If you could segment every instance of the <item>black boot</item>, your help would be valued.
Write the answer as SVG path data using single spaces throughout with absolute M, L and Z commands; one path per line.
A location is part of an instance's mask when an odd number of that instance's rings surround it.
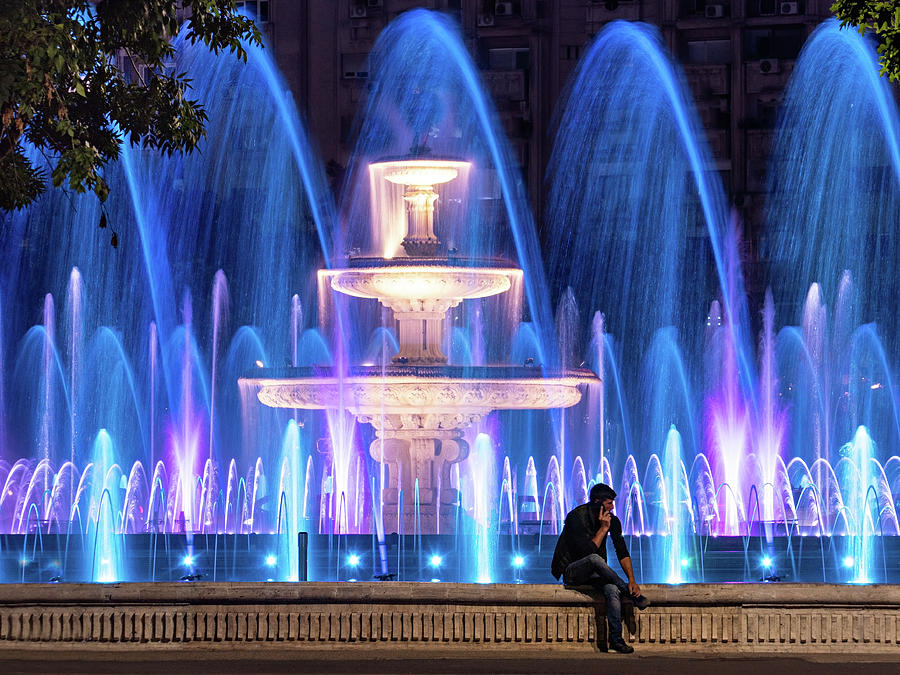
M 615 638 L 610 641 L 610 649 L 623 654 L 629 654 L 634 652 L 634 648 L 623 640 L 620 636 L 619 638 Z

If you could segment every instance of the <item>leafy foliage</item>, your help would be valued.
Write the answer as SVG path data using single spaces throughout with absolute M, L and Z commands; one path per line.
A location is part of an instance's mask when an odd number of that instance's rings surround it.
M 879 40 L 878 52 L 880 56 L 881 74 L 893 81 L 900 79 L 900 4 L 895 0 L 835 0 L 830 9 L 840 21 L 842 28 L 849 26 L 857 27 L 861 34 L 869 30 L 874 31 Z
M 168 153 L 193 150 L 205 134 L 206 113 L 199 102 L 189 98 L 190 79 L 173 69 L 175 49 L 171 40 L 181 32 L 188 43 L 202 43 L 215 53 L 227 51 L 246 61 L 245 44 L 261 44 L 261 36 L 253 21 L 237 12 L 234 0 L 20 0 L 0 3 L 0 151 L 0 209 L 11 210 L 27 206 L 46 189 L 47 171 L 54 186 L 66 185 L 77 192 L 93 191 L 102 202 L 110 192 L 101 172 L 104 165 L 116 159 L 126 137 L 134 144 Z M 43 162 L 25 150 L 29 143 L 43 158 Z

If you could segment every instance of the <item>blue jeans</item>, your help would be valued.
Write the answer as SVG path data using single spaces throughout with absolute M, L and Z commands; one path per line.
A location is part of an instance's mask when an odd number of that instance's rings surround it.
M 628 585 L 607 563 L 599 554 L 591 554 L 569 564 L 564 572 L 563 579 L 565 585 L 574 586 L 590 584 L 602 588 L 606 602 L 606 611 L 610 632 L 610 641 L 622 641 L 621 594 L 629 595 Z

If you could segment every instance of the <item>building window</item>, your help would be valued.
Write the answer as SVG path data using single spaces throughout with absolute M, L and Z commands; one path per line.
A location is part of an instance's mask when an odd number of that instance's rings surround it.
M 728 39 L 714 39 L 716 40 L 687 41 L 686 62 L 694 64 L 727 64 L 732 62 L 732 52 L 731 41 Z
M 803 15 L 805 8 L 804 3 L 800 0 L 747 0 L 746 5 L 746 16 L 751 17 L 790 16 Z
M 700 17 L 704 17 L 710 19 L 723 18 L 731 15 L 731 7 L 730 0 L 680 0 L 679 5 L 679 16 L 683 18 Z
M 269 0 L 239 0 L 235 3 L 238 10 L 244 12 L 257 23 L 265 23 L 269 22 Z
M 774 59 L 796 59 L 803 44 L 805 36 L 803 25 L 790 25 L 763 29 L 749 29 L 745 31 L 744 48 L 745 60 Z
M 341 55 L 342 75 L 343 79 L 353 80 L 357 79 L 364 80 L 369 77 L 368 59 L 368 55 L 364 53 L 347 53 Z
M 563 45 L 561 48 L 561 58 L 564 60 L 572 60 L 576 61 L 579 60 L 580 56 L 581 49 L 579 45 Z
M 488 65 L 490 70 L 524 70 L 529 68 L 530 62 L 530 50 L 526 46 L 525 48 L 497 48 L 488 50 Z

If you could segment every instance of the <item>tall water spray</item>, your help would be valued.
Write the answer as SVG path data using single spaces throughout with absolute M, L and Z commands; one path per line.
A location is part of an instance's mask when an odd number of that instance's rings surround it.
M 112 196 L 103 206 L 109 229 L 97 228 L 101 207 L 93 197 L 52 189 L 28 210 L 2 214 L 0 302 L 4 308 L 2 347 L 2 387 L 36 394 L 3 401 L 2 457 L 28 459 L 13 483 L 6 468 L 2 478 L 22 500 L 38 460 L 46 459 L 53 470 L 92 494 L 93 506 L 58 515 L 55 527 L 120 532 L 128 515 L 136 532 L 158 527 L 217 530 L 223 526 L 226 461 L 236 457 L 242 474 L 261 456 L 273 466 L 282 449 L 276 443 L 245 445 L 242 437 L 278 438 L 288 423 L 286 415 L 261 415 L 262 431 L 242 420 L 236 378 L 263 358 L 291 352 L 289 323 L 293 295 L 312 306 L 314 269 L 330 256 L 333 214 L 319 161 L 313 155 L 283 79 L 264 50 L 248 47 L 248 64 L 210 53 L 205 48 L 178 43 L 179 67 L 191 75 L 194 95 L 211 111 L 206 139 L 192 156 L 163 157 L 124 146 L 122 160 L 105 170 Z M 138 461 L 131 497 L 170 501 L 166 508 L 147 502 L 126 515 L 111 467 L 127 470 Z M 278 505 L 273 502 L 259 520 L 275 524 Z M 38 521 L 47 521 L 47 506 L 37 499 Z M 36 308 L 45 310 L 41 325 L 32 326 Z M 119 248 L 109 247 L 110 228 L 118 234 Z M 114 578 L 116 573 L 97 570 L 97 577 Z M 161 459 L 169 469 L 156 471 L 156 459 Z M 235 300 L 226 314 L 226 296 Z
M 504 580 L 500 549 L 538 539 L 533 555 L 545 554 L 566 513 L 599 480 L 619 488 L 618 509 L 644 579 L 679 582 L 714 578 L 760 579 L 748 542 L 774 558 L 780 544 L 791 560 L 776 571 L 810 575 L 794 535 L 818 535 L 817 580 L 876 581 L 888 576 L 884 540 L 900 532 L 894 495 L 900 482 L 900 411 L 895 394 L 899 324 L 890 301 L 896 295 L 897 115 L 865 39 L 829 24 L 817 30 L 797 64 L 777 133 L 767 237 L 772 244 L 771 294 L 763 308 L 757 358 L 753 357 L 734 224 L 728 223 L 724 195 L 683 79 L 653 28 L 616 22 L 597 35 L 569 86 L 549 173 L 547 282 L 521 178 L 458 28 L 445 16 L 417 10 L 404 13 L 383 32 L 371 57 L 367 102 L 359 116 L 339 224 L 284 83 L 264 52 L 250 48 L 247 66 L 182 45 L 181 57 L 211 115 L 203 152 L 184 158 L 163 158 L 128 147 L 105 177 L 114 190 L 103 208 L 120 244 L 111 250 L 95 198 L 51 191 L 28 211 L 2 215 L 0 254 L 0 533 L 20 533 L 37 550 L 49 534 L 66 534 L 87 568 L 84 578 L 108 581 L 129 578 L 126 533 L 183 533 L 192 553 L 200 535 L 272 532 L 276 541 L 265 577 L 297 578 L 296 532 L 372 535 L 373 569 L 386 575 L 399 565 L 387 541 L 392 527 L 423 556 L 420 517 L 410 530 L 399 516 L 404 504 L 421 517 L 427 480 L 416 481 L 387 515 L 381 495 L 390 477 L 370 429 L 346 411 L 354 393 L 342 387 L 343 409 L 327 413 L 262 408 L 253 390 L 234 384 L 249 371 L 287 367 L 328 370 L 349 379 L 353 362 L 385 379 L 405 340 L 381 306 L 337 300 L 328 284 L 336 259 L 402 258 L 405 186 L 385 180 L 385 158 L 448 158 L 460 168 L 457 179 L 434 187 L 441 265 L 464 267 L 497 255 L 523 270 L 505 294 L 467 301 L 448 314 L 441 351 L 471 380 L 493 363 L 537 373 L 585 363 L 604 378 L 565 414 L 513 410 L 484 415 L 464 433 L 475 451 L 439 478 L 456 511 L 461 580 Z M 703 565 L 714 535 L 737 534 L 745 552 L 736 572 Z M 341 569 L 340 542 L 325 566 Z
M 788 452 L 809 462 L 826 524 L 864 536 L 863 495 L 877 489 L 875 475 L 867 470 L 869 460 L 855 459 L 853 474 L 861 480 L 852 488 L 830 472 L 848 466 L 845 448 L 879 454 L 870 458 L 879 467 L 900 448 L 895 380 L 900 345 L 896 303 L 900 280 L 896 272 L 900 251 L 895 234 L 900 223 L 900 126 L 896 105 L 886 80 L 878 76 L 874 45 L 854 30 L 841 30 L 834 20 L 817 27 L 802 50 L 784 97 L 769 175 L 770 199 L 767 220 L 772 289 L 779 307 L 798 308 L 780 320 L 802 323 L 800 331 L 783 330 L 779 338 L 782 406 L 790 408 Z M 860 555 L 851 555 L 857 579 L 869 578 L 869 543 L 859 544 Z M 850 526 L 837 504 L 847 505 L 854 515 Z M 896 510 L 888 504 L 888 521 Z
M 606 435 L 624 438 L 613 461 L 619 471 L 632 451 L 641 464 L 663 445 L 670 424 L 689 432 L 690 454 L 699 450 L 698 401 L 672 396 L 665 402 L 665 376 L 650 361 L 639 378 L 645 353 L 657 360 L 662 354 L 659 346 L 650 351 L 658 331 L 669 331 L 663 338 L 676 362 L 687 361 L 688 368 L 680 367 L 680 390 L 697 397 L 702 390 L 701 368 L 707 317 L 702 312 L 712 298 L 721 297 L 727 308 L 725 318 L 741 379 L 731 385 L 745 391 L 753 376 L 746 362 L 744 287 L 724 244 L 728 226 L 724 195 L 680 69 L 673 63 L 654 28 L 616 21 L 597 35 L 570 82 L 549 169 L 550 189 L 548 209 L 550 277 L 558 287 L 570 285 L 582 311 L 603 311 L 605 329 L 616 342 L 610 373 L 616 379 L 607 386 Z M 627 420 L 650 416 L 651 423 L 623 429 Z

